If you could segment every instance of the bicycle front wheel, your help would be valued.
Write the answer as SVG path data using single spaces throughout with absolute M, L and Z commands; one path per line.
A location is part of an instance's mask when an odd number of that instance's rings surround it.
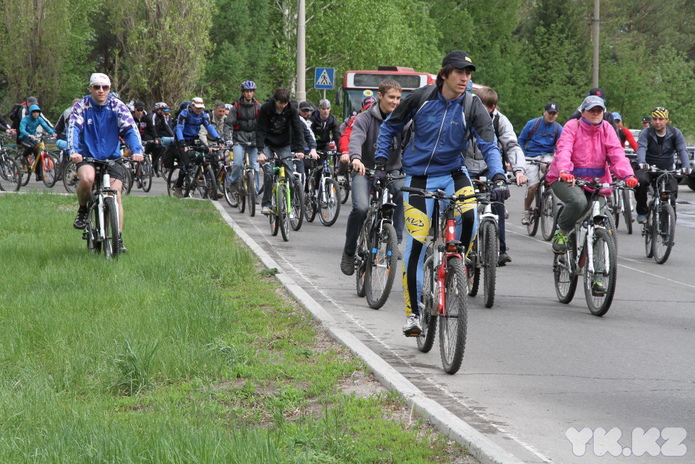
M 643 230 L 642 233 L 644 237 L 645 241 L 645 253 L 647 258 L 652 258 L 654 255 L 653 237 L 654 229 L 652 225 L 654 221 L 654 208 L 651 204 L 649 210 L 646 216 L 646 221 L 643 226 Z
M 44 184 L 47 188 L 51 188 L 55 185 L 57 178 L 57 172 L 58 160 L 56 156 L 50 153 L 46 152 L 43 156 L 42 163 L 42 179 Z
M 141 164 L 141 177 L 142 187 L 143 191 L 147 193 L 151 190 L 153 175 L 153 167 L 151 161 L 150 155 L 145 155 L 144 161 Z
M 555 196 L 550 188 L 545 188 L 544 186 L 542 196 L 542 205 L 540 213 L 540 221 L 542 237 L 546 242 L 551 240 L 556 228 L 556 217 L 554 213 Z
M 496 271 L 499 253 L 498 231 L 497 226 L 492 220 L 486 220 L 481 224 L 482 242 L 482 261 L 484 280 L 483 286 L 484 292 L 484 296 L 483 300 L 485 307 L 490 308 L 494 305 L 496 282 Z
M 593 315 L 602 316 L 609 310 L 614 295 L 617 275 L 617 254 L 615 242 L 606 229 L 598 228 L 594 230 L 593 243 L 586 245 L 592 248 L 588 250 L 592 253 L 591 263 L 586 261 L 584 269 L 584 286 L 586 299 L 589 310 Z
M 132 173 L 130 169 L 123 166 L 122 169 L 123 174 L 122 187 L 121 191 L 123 195 L 129 195 L 132 189 L 133 179 Z
M 290 223 L 293 230 L 296 231 L 300 230 L 303 223 L 304 215 L 304 202 L 305 202 L 303 189 L 300 183 L 297 181 L 293 183 L 291 190 L 291 208 Z
M 305 204 L 304 211 L 305 217 L 308 222 L 313 222 L 315 218 L 318 211 L 318 205 L 316 201 L 316 197 L 317 193 L 315 187 L 315 182 L 312 174 L 308 181 L 308 191 L 305 195 Z
M 479 236 L 477 236 L 474 241 L 470 252 L 466 261 L 466 266 L 468 281 L 468 295 L 473 297 L 477 295 L 479 289 L 480 279 L 481 278 L 480 263 L 481 258 L 480 253 Z
M 276 236 L 278 234 L 280 226 L 280 222 L 278 218 L 279 214 L 278 214 L 277 187 L 276 185 L 272 191 L 270 211 L 269 218 L 269 222 L 272 236 Z
M 278 191 L 277 218 L 281 234 L 284 241 L 289 241 L 290 231 L 289 209 L 286 190 L 288 186 L 284 185 L 279 185 Z
M 333 225 L 337 221 L 341 206 L 339 188 L 338 182 L 331 178 L 326 178 L 319 194 L 318 202 L 320 214 L 320 219 L 323 225 L 329 227 Z
M 527 232 L 529 236 L 535 236 L 538 230 L 540 220 L 542 204 L 542 191 L 546 189 L 543 185 L 539 185 L 535 192 L 534 197 L 533 203 L 529 212 L 529 224 L 525 227 L 527 227 Z
M 31 166 L 27 158 L 18 153 L 16 160 L 20 168 L 21 176 L 21 186 L 26 186 L 30 179 L 32 171 Z
M 101 228 L 99 220 L 98 207 L 97 205 L 90 205 L 87 224 L 85 229 L 84 236 L 87 241 L 87 245 L 89 250 L 96 253 L 100 253 L 102 248 L 102 244 L 99 232 Z
M 628 189 L 622 189 L 622 211 L 626 228 L 628 234 L 633 234 L 633 211 L 631 195 L 631 191 Z
M 564 304 L 570 303 L 574 296 L 576 289 L 578 278 L 574 268 L 575 255 L 576 251 L 575 240 L 575 234 L 573 233 L 568 236 L 567 251 L 562 254 L 554 254 L 553 271 L 555 290 L 559 301 Z
M 19 165 L 15 160 L 8 157 L 0 162 L 0 190 L 11 191 L 18 191 L 21 185 L 21 171 Z
M 437 281 L 434 266 L 434 259 L 430 252 L 430 256 L 425 260 L 423 272 L 423 284 L 421 292 L 420 319 L 422 331 L 417 338 L 417 344 L 419 351 L 427 353 L 432 349 L 435 340 L 438 315 L 438 298 L 439 298 Z
M 246 177 L 246 198 L 247 208 L 250 216 L 253 217 L 255 216 L 256 208 L 256 193 L 255 178 L 255 174 L 253 170 L 248 170 L 245 175 Z
M 104 222 L 103 226 L 104 234 L 103 251 L 106 258 L 116 257 L 120 253 L 120 248 L 118 242 L 118 238 L 119 234 L 118 229 L 118 221 L 116 201 L 113 197 L 104 197 L 104 208 L 103 212 L 104 216 Z
M 448 259 L 445 283 L 446 289 L 446 299 L 443 313 L 438 317 L 439 325 L 440 353 L 444 371 L 450 374 L 455 374 L 460 368 L 463 358 L 465 349 L 467 330 L 467 278 L 462 258 L 453 256 Z
M 347 173 L 345 176 L 338 176 L 338 183 L 339 187 L 340 199 L 341 204 L 345 204 L 348 199 L 350 191 L 350 177 Z
M 381 231 L 375 231 L 374 235 L 372 239 L 371 256 L 366 272 L 365 280 L 367 301 L 369 306 L 374 309 L 379 309 L 384 305 L 388 298 L 396 276 L 397 258 L 397 238 L 395 229 L 392 224 L 383 222 Z
M 176 182 L 180 174 L 180 168 L 177 166 L 168 171 L 167 180 L 167 194 L 170 196 L 174 196 Z M 67 190 L 67 185 L 66 188 Z
M 65 165 L 62 177 L 64 187 L 67 193 L 75 193 L 76 189 L 79 182 L 79 178 L 77 172 L 77 168 L 75 162 L 70 161 Z
M 668 259 L 671 253 L 674 242 L 675 234 L 675 227 L 676 223 L 675 212 L 671 204 L 664 202 L 661 205 L 661 210 L 658 221 L 654 221 L 652 225 L 653 252 L 655 261 L 659 264 L 665 263 Z

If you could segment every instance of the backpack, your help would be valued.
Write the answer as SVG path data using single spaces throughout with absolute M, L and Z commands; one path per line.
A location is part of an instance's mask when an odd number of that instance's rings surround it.
M 9 117 L 12 123 L 11 125 L 11 129 L 18 130 L 21 122 L 23 109 L 27 106 L 23 103 L 15 105 L 10 112 Z

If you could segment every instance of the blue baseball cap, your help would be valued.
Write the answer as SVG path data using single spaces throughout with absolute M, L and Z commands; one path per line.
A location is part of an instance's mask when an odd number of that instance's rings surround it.
M 616 112 L 613 112 L 612 115 L 614 120 L 618 120 L 622 121 L 622 117 L 621 117 L 620 113 Z

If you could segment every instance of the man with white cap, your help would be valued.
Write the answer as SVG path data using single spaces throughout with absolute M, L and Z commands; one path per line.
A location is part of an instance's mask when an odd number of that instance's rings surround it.
M 78 213 L 73 225 L 78 229 L 84 229 L 87 223 L 88 213 L 87 205 L 91 197 L 96 172 L 93 164 L 84 161 L 84 158 L 94 158 L 100 160 L 117 159 L 121 157 L 120 142 L 119 137 L 123 139 L 132 152 L 132 160 L 143 161 L 143 150 L 139 133 L 128 107 L 121 101 L 110 94 L 111 84 L 109 77 L 102 73 L 93 73 L 90 78 L 89 94 L 74 104 L 70 117 L 67 134 L 68 152 L 72 161 L 76 163 L 79 177 L 77 192 L 79 207 Z M 121 235 L 123 226 L 123 210 L 121 196 L 123 169 L 120 164 L 115 164 L 107 169 L 111 178 L 111 187 L 116 191 L 119 210 L 119 244 L 121 253 L 126 251 Z

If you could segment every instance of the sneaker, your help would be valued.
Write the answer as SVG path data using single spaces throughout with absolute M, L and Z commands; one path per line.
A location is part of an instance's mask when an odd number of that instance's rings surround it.
M 267 216 L 271 214 L 271 210 L 269 206 L 263 206 L 261 210 L 261 214 L 262 214 Z
M 343 252 L 340 266 L 341 270 L 344 274 L 349 276 L 354 274 L 355 268 L 355 259 L 354 255 L 348 255 L 347 253 Z
M 512 261 L 508 254 L 506 252 L 502 252 L 499 254 L 498 261 L 498 266 L 501 267 L 505 266 L 506 264 L 511 262 Z
M 523 211 L 522 213 L 522 217 L 521 221 L 522 225 L 529 225 L 530 223 L 530 212 L 528 211 Z
M 422 333 L 422 329 L 419 316 L 414 314 L 412 314 L 406 318 L 406 323 L 403 328 L 403 332 L 405 336 L 412 337 L 418 336 Z
M 79 207 L 77 215 L 72 226 L 76 229 L 85 229 L 87 225 L 88 215 L 89 211 L 87 207 Z
M 592 286 L 591 288 L 592 292 L 592 296 L 604 296 L 606 293 L 606 289 L 603 285 L 602 282 L 592 282 Z
M 552 249 L 554 253 L 559 254 L 563 254 L 567 251 L 568 237 L 566 234 L 564 234 L 558 230 L 555 234 L 552 239 Z
M 646 215 L 642 214 L 638 214 L 637 217 L 637 221 L 639 224 L 643 224 L 646 223 Z
M 124 246 L 123 239 L 119 237 L 118 242 L 119 253 L 123 254 L 128 252 L 127 248 Z

